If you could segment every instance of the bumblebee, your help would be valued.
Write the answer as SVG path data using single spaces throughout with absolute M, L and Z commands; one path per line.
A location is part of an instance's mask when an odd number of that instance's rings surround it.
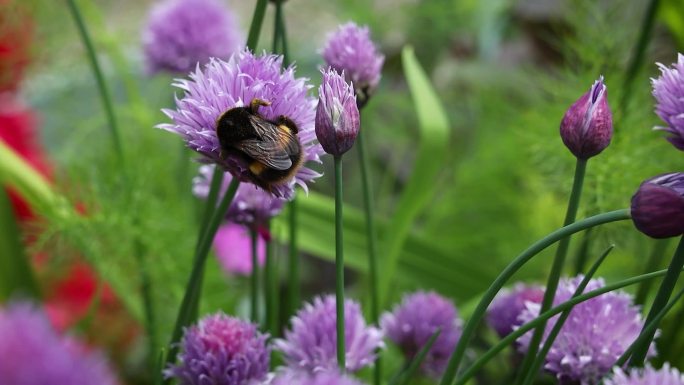
M 219 142 L 221 152 L 220 156 L 224 159 L 229 156 L 238 156 L 246 161 L 250 175 L 256 184 L 265 190 L 271 192 L 273 186 L 285 184 L 294 176 L 303 163 L 303 157 L 302 146 L 298 138 L 298 127 L 292 120 L 283 115 L 272 121 L 264 118 L 258 112 L 259 106 L 270 106 L 269 102 L 254 98 L 249 106 L 232 108 L 223 113 L 218 119 L 216 125 L 216 132 Z

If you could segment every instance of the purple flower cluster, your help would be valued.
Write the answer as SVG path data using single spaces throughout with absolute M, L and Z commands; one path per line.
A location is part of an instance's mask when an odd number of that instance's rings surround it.
M 336 329 L 336 298 L 332 295 L 315 298 L 312 303 L 308 303 L 291 319 L 291 329 L 285 332 L 285 339 L 277 339 L 274 344 L 275 348 L 283 353 L 285 361 L 290 368 L 312 372 L 324 370 L 333 370 L 337 368 L 336 353 L 337 334 Z M 345 327 L 346 369 L 350 371 L 356 371 L 373 363 L 376 357 L 375 350 L 383 347 L 382 332 L 375 327 L 367 326 L 362 314 L 360 306 L 357 302 L 347 299 L 345 303 Z
M 276 197 L 252 184 L 244 183 L 239 186 L 226 214 L 226 219 L 231 222 L 244 225 L 251 228 L 256 229 L 263 225 L 270 219 L 280 213 L 286 201 L 284 199 Z M 211 180 L 215 167 L 214 165 L 202 165 L 199 170 L 199 175 L 193 179 L 193 193 L 200 198 L 206 198 L 209 193 Z M 230 173 L 225 173 L 222 184 L 220 196 L 224 195 L 233 177 Z
M 644 324 L 639 307 L 634 305 L 631 295 L 621 292 L 609 292 L 579 304 L 574 307 L 547 355 L 544 368 L 555 375 L 561 384 L 580 383 L 584 385 L 595 384 L 610 371 L 615 362 L 638 336 Z M 554 306 L 567 301 L 573 296 L 583 277 L 579 276 L 575 278 L 561 280 L 554 298 Z M 524 324 L 539 316 L 540 305 L 527 302 L 527 309 L 518 317 Z M 520 352 L 524 352 L 528 349 L 532 335 L 531 331 L 518 338 Z M 604 286 L 603 279 L 591 279 L 584 292 L 592 291 Z M 557 316 L 549 320 L 544 336 L 544 341 L 559 318 Z
M 655 127 L 666 132 L 671 135 L 666 139 L 678 149 L 684 151 L 684 55 L 679 53 L 677 63 L 673 63 L 672 68 L 668 68 L 662 64 L 658 63 L 662 75 L 656 79 L 652 79 L 653 94 L 657 101 L 656 108 L 656 114 L 668 125 L 665 127 Z
M 666 362 L 660 370 L 656 370 L 649 366 L 643 369 L 634 368 L 627 373 L 620 368 L 615 368 L 612 377 L 603 381 L 604 385 L 684 385 L 684 376 L 675 368 L 671 368 Z
M 636 228 L 645 234 L 655 238 L 666 238 L 680 235 L 684 233 L 684 173 L 669 173 L 654 177 L 643 182 L 632 198 L 631 205 L 632 218 Z
M 445 370 L 447 362 L 461 335 L 462 329 L 456 308 L 449 300 L 433 292 L 419 292 L 405 296 L 400 304 L 396 306 L 391 313 L 385 313 L 381 319 L 381 327 L 385 333 L 394 343 L 398 345 L 406 357 L 410 359 L 416 355 L 438 329 L 441 331 L 422 364 L 421 369 L 430 375 L 437 377 Z
M 336 370 L 320 371 L 315 373 L 311 373 L 303 371 L 286 369 L 276 375 L 270 385 L 364 385 L 353 378 L 341 374 Z
M 212 384 L 235 385 L 246 385 L 265 380 L 269 369 L 270 351 L 266 342 L 268 336 L 259 332 L 256 325 L 221 313 L 205 317 L 196 324 L 186 329 L 181 342 L 182 351 L 179 355 L 179 362 L 165 370 L 166 378 L 176 378 L 181 385 L 197 385 Z
M 314 126 L 316 100 L 306 94 L 312 86 L 303 78 L 295 78 L 294 67 L 282 68 L 282 56 L 266 54 L 257 56 L 246 50 L 233 54 L 227 61 L 213 59 L 202 69 L 198 68 L 195 72 L 190 74 L 190 79 L 180 79 L 173 85 L 184 91 L 183 97 L 176 100 L 176 109 L 164 109 L 163 112 L 174 121 L 169 124 L 159 124 L 158 127 L 179 135 L 184 139 L 188 147 L 202 155 L 204 163 L 215 163 L 243 182 L 255 182 L 249 171 L 247 160 L 233 155 L 222 158 L 219 142 L 216 133 L 216 122 L 223 113 L 231 108 L 249 105 L 254 98 L 269 101 L 270 105 L 260 107 L 259 114 L 266 119 L 275 120 L 282 115 L 292 120 L 299 127 L 298 138 L 302 146 L 305 161 L 319 162 L 323 149 L 316 141 Z M 321 175 L 303 165 L 289 182 L 273 186 L 272 194 L 290 200 L 294 193 L 295 184 L 307 190 L 307 184 Z
M 324 59 L 327 65 L 339 72 L 344 72 L 347 82 L 352 82 L 356 90 L 357 96 L 364 100 L 359 100 L 360 103 L 365 101 L 378 85 L 381 77 L 381 71 L 384 61 L 384 55 L 378 53 L 374 44 L 371 40 L 368 26 L 360 27 L 352 22 L 339 26 L 337 31 L 330 35 L 322 53 Z
M 86 347 L 74 339 L 56 334 L 44 314 L 29 304 L 16 303 L 0 310 L 0 384 L 23 385 L 61 384 L 68 385 L 115 385 L 117 382 L 105 360 L 100 354 L 87 351 Z
M 153 73 L 161 71 L 167 71 L 184 74 L 195 68 L 197 64 L 206 64 L 212 57 L 227 58 L 243 44 L 244 38 L 231 11 L 216 0 L 166 0 L 155 5 L 150 13 L 146 28 L 143 33 L 143 46 L 148 72 Z
M 506 290 L 499 293 L 488 309 L 487 314 L 487 322 L 497 333 L 502 338 L 511 333 L 516 327 L 521 325 L 519 318 L 520 314 L 526 309 L 528 303 L 537 304 L 541 303 L 544 293 L 544 287 L 537 285 L 527 285 L 519 283 L 511 290 Z
M 315 125 L 316 136 L 326 152 L 335 156 L 340 156 L 346 152 L 353 146 L 360 127 L 360 114 L 356 103 L 356 99 L 352 85 L 346 83 L 342 75 L 330 68 L 323 73 L 323 81 L 319 89 L 319 102 L 316 110 Z

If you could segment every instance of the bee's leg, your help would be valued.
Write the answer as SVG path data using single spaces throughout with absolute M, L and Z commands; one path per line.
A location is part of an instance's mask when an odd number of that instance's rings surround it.
M 289 128 L 292 134 L 297 134 L 298 132 L 298 128 L 296 124 L 289 118 L 287 116 L 281 115 L 277 118 L 276 123 L 278 125 L 283 125 L 288 128 Z
M 261 106 L 270 106 L 271 104 L 270 102 L 262 99 L 255 98 L 250 102 L 250 106 L 249 108 L 251 112 L 256 114 L 258 112 L 258 108 Z

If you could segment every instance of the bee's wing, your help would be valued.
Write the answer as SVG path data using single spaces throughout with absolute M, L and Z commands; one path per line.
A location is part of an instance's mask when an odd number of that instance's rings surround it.
M 237 143 L 236 147 L 250 156 L 259 161 L 268 167 L 279 170 L 286 170 L 292 167 L 292 162 L 289 155 L 295 155 L 299 151 L 298 140 L 287 126 L 282 127 L 256 116 L 250 116 L 250 120 L 252 125 L 260 139 L 251 139 L 243 140 Z

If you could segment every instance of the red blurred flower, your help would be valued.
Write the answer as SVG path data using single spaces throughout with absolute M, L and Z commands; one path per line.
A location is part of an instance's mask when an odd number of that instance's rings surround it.
M 19 1 L 5 0 L 0 0 L 0 92 L 16 90 L 21 80 L 25 68 L 29 62 L 31 54 L 30 50 L 31 42 L 33 38 L 33 23 L 26 9 L 19 4 Z

